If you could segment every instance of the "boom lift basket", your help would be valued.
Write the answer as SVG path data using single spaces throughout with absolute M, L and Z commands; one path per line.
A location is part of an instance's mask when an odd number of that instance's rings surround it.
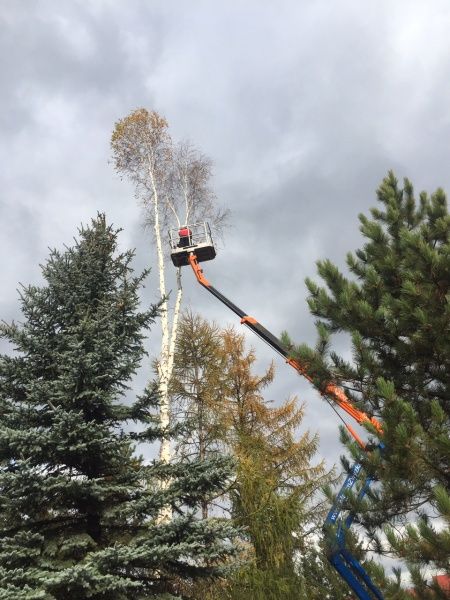
M 215 247 L 212 240 L 210 228 L 207 222 L 193 224 L 187 225 L 179 229 L 173 229 L 169 230 L 169 236 L 172 262 L 177 267 L 189 265 L 189 253 L 195 253 L 198 262 L 202 262 L 214 259 L 216 255 Z

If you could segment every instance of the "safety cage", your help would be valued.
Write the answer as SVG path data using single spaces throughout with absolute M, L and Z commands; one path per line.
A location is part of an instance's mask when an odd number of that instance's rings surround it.
M 189 265 L 189 253 L 195 253 L 198 262 L 202 262 L 214 259 L 216 255 L 215 247 L 214 246 L 209 225 L 207 222 L 203 222 L 186 225 L 177 229 L 173 229 L 169 230 L 169 237 L 172 263 L 177 267 Z

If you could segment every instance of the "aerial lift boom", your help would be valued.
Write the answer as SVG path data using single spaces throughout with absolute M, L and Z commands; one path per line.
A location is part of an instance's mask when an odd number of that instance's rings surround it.
M 182 241 L 176 242 L 176 235 L 170 234 L 172 250 L 171 257 L 175 266 L 190 265 L 199 283 L 240 318 L 241 323 L 250 329 L 280 355 L 292 367 L 301 375 L 312 383 L 312 378 L 308 373 L 307 368 L 290 355 L 289 349 L 285 347 L 281 341 L 255 319 L 237 306 L 219 291 L 207 280 L 199 263 L 213 259 L 216 253 L 211 238 L 209 227 L 205 224 L 191 225 L 182 229 L 183 234 Z M 333 531 L 333 538 L 328 559 L 333 566 L 348 584 L 360 600 L 383 600 L 383 596 L 362 566 L 345 547 L 345 534 L 353 522 L 355 515 L 350 513 L 344 521 L 340 515 L 347 496 L 358 480 L 362 470 L 362 464 L 356 463 L 349 472 L 324 523 L 324 528 Z M 335 404 L 360 424 L 370 423 L 378 432 L 382 433 L 382 427 L 380 422 L 354 406 L 343 389 L 330 381 L 323 388 L 321 393 L 335 411 Z M 367 450 L 366 445 L 352 426 L 342 419 L 346 428 L 362 449 Z M 368 476 L 363 483 L 357 497 L 361 500 L 368 491 L 373 478 Z M 381 442 L 378 446 L 380 451 L 384 452 L 384 446 Z
M 261 338 L 286 360 L 288 364 L 309 381 L 312 382 L 312 378 L 309 375 L 305 367 L 297 360 L 291 357 L 288 349 L 283 345 L 281 341 L 277 338 L 254 318 L 248 315 L 233 303 L 214 287 L 210 283 L 205 276 L 195 253 L 191 252 L 188 257 L 189 262 L 199 283 L 237 315 L 241 320 L 241 324 L 244 324 Z M 364 412 L 356 408 L 350 401 L 342 388 L 330 382 L 323 388 L 322 395 L 333 400 L 340 408 L 348 414 L 360 424 L 367 422 L 371 423 L 380 433 L 382 429 L 380 422 L 375 417 L 370 417 Z M 366 447 L 364 443 L 356 432 L 350 425 L 346 424 L 350 433 L 362 448 Z

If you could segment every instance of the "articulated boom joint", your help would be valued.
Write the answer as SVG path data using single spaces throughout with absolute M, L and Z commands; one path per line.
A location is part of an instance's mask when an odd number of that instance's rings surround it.
M 199 283 L 205 287 L 210 287 L 210 283 L 203 274 L 203 269 L 201 268 L 196 255 L 194 252 L 190 252 L 188 258 L 191 266 L 194 272 Z
M 240 324 L 251 324 L 255 325 L 258 323 L 256 319 L 255 318 L 248 315 L 247 315 L 243 317 L 242 317 L 240 322 L 242 323 Z

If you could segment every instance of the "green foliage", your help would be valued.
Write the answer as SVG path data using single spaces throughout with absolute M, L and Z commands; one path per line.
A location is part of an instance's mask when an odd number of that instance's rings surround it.
M 176 441 L 177 454 L 183 456 L 197 456 L 201 458 L 216 454 L 220 450 L 218 441 L 221 436 L 218 427 L 217 413 L 223 400 L 223 379 L 225 363 L 223 351 L 221 330 L 215 323 L 211 323 L 187 310 L 182 316 L 179 322 L 173 373 L 170 386 L 172 410 L 172 421 L 187 425 L 187 431 L 183 431 Z
M 263 393 L 274 377 L 273 365 L 262 375 L 254 374 L 255 352 L 245 350 L 244 337 L 231 328 L 223 331 L 197 316 L 186 313 L 181 321 L 172 389 L 179 406 L 185 407 L 183 413 L 195 422 L 195 436 L 184 437 L 180 448 L 182 452 L 214 454 L 219 449 L 232 454 L 236 462 L 236 478 L 228 493 L 228 503 L 234 523 L 240 530 L 241 559 L 245 562 L 240 568 L 207 588 L 197 586 L 195 596 L 211 600 L 262 599 L 279 600 L 320 597 L 317 579 L 310 576 L 307 566 L 312 561 L 311 552 L 319 560 L 311 537 L 319 531 L 323 516 L 322 502 L 317 493 L 330 478 L 322 464 L 311 464 L 317 448 L 317 438 L 306 433 L 299 435 L 298 430 L 303 417 L 303 410 L 294 398 L 278 406 L 271 406 L 264 400 Z M 338 594 L 337 578 L 326 564 L 330 584 L 336 599 L 346 597 Z
M 136 452 L 136 443 L 155 441 L 160 435 L 154 413 L 159 401 L 150 385 L 137 400 L 128 394 L 130 382 L 145 353 L 143 344 L 146 331 L 157 315 L 157 306 L 145 311 L 139 311 L 139 291 L 146 273 L 134 275 L 131 266 L 133 252 L 117 252 L 117 234 L 100 214 L 89 227 L 83 228 L 74 246 L 62 252 L 53 251 L 42 269 L 45 285 L 24 287 L 21 292 L 22 324 L 1 325 L 1 336 L 13 345 L 13 354 L 0 356 L 0 492 L 0 598 L 7 600 L 41 598 L 47 600 L 92 598 L 118 600 L 177 596 L 179 582 L 217 573 L 219 565 L 234 552 L 229 540 L 235 534 L 230 524 L 213 520 L 199 521 L 195 516 L 204 499 L 220 493 L 232 472 L 226 457 L 202 462 L 185 460 L 174 464 L 145 463 Z M 157 518 L 162 506 L 171 506 L 175 516 L 171 522 L 160 523 Z M 158 483 L 163 480 L 170 482 L 163 492 Z
M 416 524 L 408 524 L 405 528 L 403 535 L 399 535 L 390 527 L 386 527 L 386 534 L 391 546 L 399 556 L 412 565 L 433 563 L 437 568 L 446 572 L 450 572 L 450 498 L 446 489 L 438 484 L 433 490 L 434 499 L 437 512 L 445 522 L 434 526 L 425 515 L 420 518 Z
M 450 301 L 450 217 L 444 192 L 440 189 L 430 196 L 423 192 L 417 202 L 411 183 L 406 179 L 402 189 L 393 174 L 389 172 L 376 193 L 381 206 L 371 210 L 371 217 L 360 215 L 361 231 L 366 241 L 363 247 L 346 258 L 351 277 L 346 277 L 328 260 L 318 262 L 319 274 L 325 283 L 324 288 L 308 280 L 310 310 L 320 320 L 319 341 L 323 339 L 323 327 L 332 332 L 347 332 L 352 336 L 353 362 L 344 361 L 323 344 L 314 350 L 301 346 L 296 354 L 313 367 L 314 383 L 322 390 L 327 380 L 340 382 L 357 407 L 383 421 L 383 441 L 388 449 L 383 459 L 372 453 L 360 455 L 367 470 L 377 474 L 381 483 L 365 506 L 364 523 L 378 550 L 382 549 L 377 540 L 376 530 L 386 523 L 398 526 L 418 516 L 417 526 L 406 528 L 404 536 L 396 537 L 390 529 L 389 537 L 394 553 L 414 568 L 428 566 L 448 570 L 448 524 L 432 526 L 431 519 L 445 518 L 446 505 L 443 490 L 449 490 L 450 424 L 449 363 Z

